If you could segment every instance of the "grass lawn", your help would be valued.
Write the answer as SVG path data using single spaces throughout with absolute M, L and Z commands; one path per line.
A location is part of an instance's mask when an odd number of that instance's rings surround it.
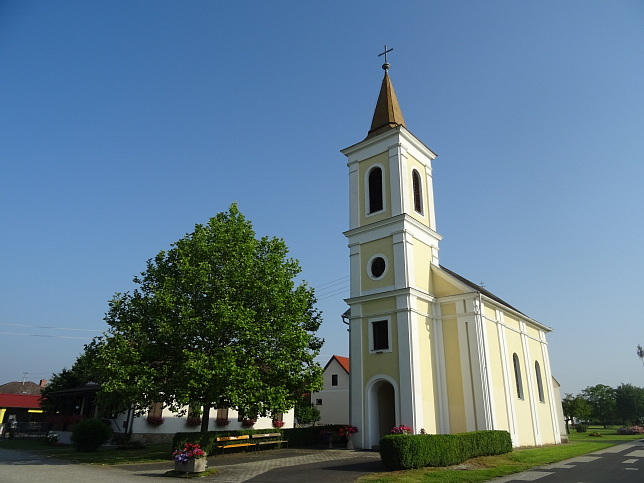
M 621 436 L 616 433 L 616 428 L 606 429 L 594 427 L 588 429 L 588 433 L 570 433 L 570 443 L 560 445 L 535 448 L 516 449 L 511 453 L 503 455 L 474 458 L 457 467 L 441 468 L 426 468 L 375 474 L 363 477 L 357 480 L 362 483 L 389 483 L 393 482 L 402 483 L 422 482 L 427 483 L 468 483 L 483 482 L 499 477 L 527 470 L 539 466 L 553 463 L 603 449 L 622 442 L 642 439 L 642 435 Z M 602 436 L 590 436 L 594 431 Z
M 128 464 L 154 462 L 171 462 L 172 444 L 151 444 L 143 449 L 126 449 L 120 450 L 115 447 L 103 447 L 95 452 L 79 452 L 69 445 L 61 446 L 48 446 L 41 440 L 17 439 L 13 440 L 4 439 L 0 441 L 0 449 L 12 449 L 37 452 L 42 455 L 82 463 L 103 465 Z

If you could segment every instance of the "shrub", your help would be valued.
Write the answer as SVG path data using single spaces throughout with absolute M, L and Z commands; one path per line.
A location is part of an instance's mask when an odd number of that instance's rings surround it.
M 617 434 L 622 435 L 637 435 L 644 434 L 644 427 L 640 426 L 633 426 L 629 427 L 625 427 L 619 428 L 617 430 Z
M 448 466 L 458 464 L 473 457 L 506 453 L 512 451 L 512 443 L 510 434 L 506 431 L 477 431 L 468 433 L 435 435 L 425 434 L 414 435 L 408 434 L 396 434 L 385 436 L 380 442 L 380 454 L 384 466 L 391 470 L 418 468 L 429 466 Z
M 586 432 L 588 427 L 587 425 L 582 423 L 579 423 L 575 425 L 575 430 L 580 433 L 584 433 Z
M 289 446 L 293 447 L 296 446 L 311 446 L 323 443 L 321 434 L 324 430 L 330 434 L 335 433 L 340 426 L 336 425 L 334 426 L 315 426 L 295 428 L 290 428 L 283 430 L 283 432 L 289 442 Z
M 99 419 L 85 419 L 75 425 L 71 438 L 73 444 L 78 451 L 87 451 L 85 452 L 96 451 L 102 445 L 109 441 L 113 432 L 107 423 Z

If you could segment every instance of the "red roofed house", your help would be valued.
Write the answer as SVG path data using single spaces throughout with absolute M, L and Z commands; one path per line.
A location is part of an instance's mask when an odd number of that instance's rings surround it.
M 43 417 L 40 405 L 40 393 L 47 382 L 43 380 L 40 385 L 30 382 L 12 382 L 0 386 L 0 434 L 5 432 L 13 421 L 28 428 L 30 423 L 41 422 Z
M 312 394 L 312 402 L 320 412 L 320 424 L 349 424 L 349 384 L 350 362 L 348 357 L 333 355 L 324 368 L 323 375 L 323 389 Z

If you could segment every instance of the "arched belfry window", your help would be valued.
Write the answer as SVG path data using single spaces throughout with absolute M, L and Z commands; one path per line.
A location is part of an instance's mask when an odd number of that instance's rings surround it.
M 515 352 L 513 355 L 513 360 L 515 380 L 517 395 L 518 399 L 524 399 L 524 395 L 522 381 L 520 362 L 518 357 Z
M 412 178 L 413 200 L 414 210 L 418 213 L 422 215 L 423 213 L 422 190 L 422 186 L 420 174 L 415 168 L 412 172 Z
M 384 210 L 383 191 L 383 175 L 382 168 L 375 166 L 369 171 L 368 178 L 368 212 L 369 214 Z
M 538 391 L 539 401 L 543 403 L 545 402 L 544 390 L 543 385 L 542 377 L 539 362 L 535 360 L 535 369 L 536 379 Z

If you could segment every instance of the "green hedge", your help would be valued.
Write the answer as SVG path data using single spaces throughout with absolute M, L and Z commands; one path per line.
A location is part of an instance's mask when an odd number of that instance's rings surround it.
M 346 425 L 325 425 L 321 426 L 315 426 L 283 429 L 283 432 L 286 438 L 289 442 L 289 446 L 296 447 L 317 445 L 324 444 L 328 444 L 328 438 L 331 437 L 335 441 L 339 441 L 337 434 L 339 429 Z M 346 438 L 344 440 L 346 443 Z
M 477 431 L 466 433 L 457 434 L 419 435 L 387 435 L 380 442 L 380 453 L 383 464 L 391 470 L 418 468 L 429 466 L 437 467 L 455 465 L 474 457 L 507 453 L 512 451 L 512 443 L 510 434 L 506 431 Z

